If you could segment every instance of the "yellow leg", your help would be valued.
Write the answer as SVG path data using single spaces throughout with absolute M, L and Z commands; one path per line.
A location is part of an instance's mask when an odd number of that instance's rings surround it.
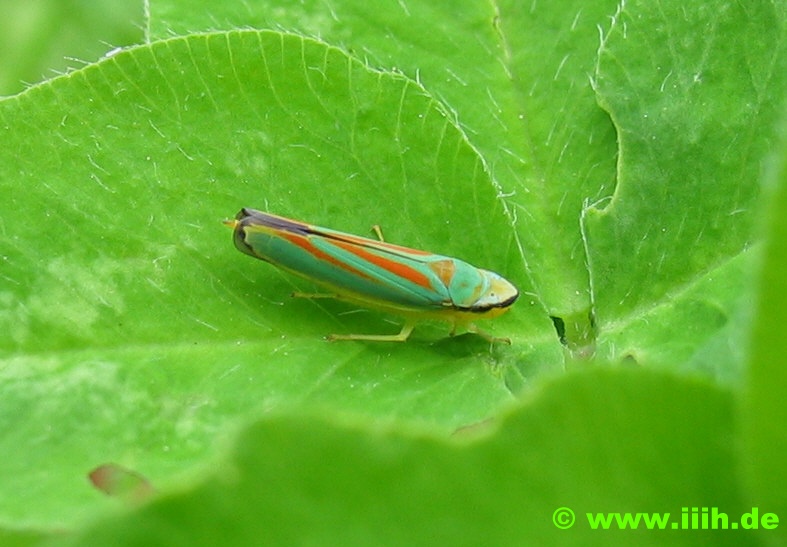
M 407 340 L 414 327 L 414 323 L 409 322 L 404 324 L 401 330 L 398 334 L 390 335 L 378 335 L 350 334 L 346 335 L 342 334 L 332 334 L 327 337 L 328 341 L 347 340 L 374 341 L 393 342 L 403 342 Z
M 480 336 L 486 340 L 491 343 L 504 343 L 511 346 L 511 339 L 504 337 L 495 337 L 488 333 L 480 329 L 474 324 L 467 324 L 467 331 L 475 334 Z M 453 336 L 453 330 L 452 333 Z
M 385 241 L 380 226 L 376 224 L 372 226 L 372 230 L 381 243 Z
M 353 334 L 343 335 L 345 334 L 331 334 L 326 337 L 329 341 L 346 340 L 384 341 L 399 342 L 406 341 L 414 328 L 414 323 L 409 322 L 404 324 L 401 330 L 398 334 L 390 335 L 375 335 Z M 290 295 L 294 297 L 311 299 L 338 298 L 338 295 L 329 293 L 304 293 L 299 291 L 295 291 Z

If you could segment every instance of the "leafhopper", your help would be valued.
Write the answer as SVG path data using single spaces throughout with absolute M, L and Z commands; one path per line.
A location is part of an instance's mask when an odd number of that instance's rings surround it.
M 492 337 L 475 326 L 475 320 L 498 317 L 511 307 L 519 295 L 514 285 L 496 273 L 475 267 L 458 259 L 375 240 L 317 226 L 243 207 L 233 220 L 224 221 L 233 229 L 234 244 L 241 252 L 270 263 L 286 271 L 309 280 L 328 291 L 318 294 L 293 293 L 293 296 L 309 298 L 335 298 L 402 317 L 405 321 L 399 334 L 334 334 L 327 337 L 332 340 L 405 341 L 420 320 L 440 320 L 452 324 L 451 336 L 459 326 L 492 341 L 511 341 Z

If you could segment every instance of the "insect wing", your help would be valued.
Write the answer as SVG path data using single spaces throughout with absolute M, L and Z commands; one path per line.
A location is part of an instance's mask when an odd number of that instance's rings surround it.
M 445 286 L 429 265 L 418 258 L 434 255 L 314 226 L 252 210 L 244 210 L 238 215 L 242 228 L 241 242 L 235 240 L 241 250 L 333 289 L 340 294 L 357 296 L 370 301 L 395 304 L 414 309 L 440 309 L 452 304 Z

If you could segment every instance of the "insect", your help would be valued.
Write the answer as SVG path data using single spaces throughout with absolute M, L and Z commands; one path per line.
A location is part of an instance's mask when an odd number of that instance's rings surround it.
M 508 310 L 519 296 L 518 290 L 508 281 L 498 274 L 475 267 L 461 260 L 384 242 L 378 229 L 379 241 L 313 225 L 244 207 L 233 220 L 224 221 L 233 231 L 234 244 L 241 252 L 270 263 L 284 270 L 309 280 L 326 289 L 327 293 L 311 294 L 295 292 L 293 296 L 308 298 L 335 298 L 402 317 L 406 320 L 398 334 L 334 334 L 327 337 L 333 340 L 406 341 L 419 320 L 442 320 L 452 324 L 451 336 L 460 326 L 489 340 L 510 343 L 508 339 L 495 338 L 477 328 L 473 322 L 478 319 L 496 317 Z

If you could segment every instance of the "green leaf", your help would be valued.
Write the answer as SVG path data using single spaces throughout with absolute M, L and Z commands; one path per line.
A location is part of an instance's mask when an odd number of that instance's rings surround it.
M 297 3 L 259 0 L 243 4 L 202 2 L 199 7 L 177 0 L 152 3 L 151 33 L 155 36 L 166 36 L 170 33 L 250 25 L 260 28 L 293 28 L 330 39 L 377 66 L 394 67 L 419 80 L 456 113 L 473 143 L 483 155 L 514 217 L 517 242 L 538 303 L 552 316 L 582 315 L 586 323 L 590 309 L 587 271 L 580 254 L 582 244 L 577 222 L 585 197 L 607 195 L 613 187 L 615 149 L 613 129 L 605 113 L 597 107 L 587 76 L 594 66 L 598 37 L 597 27 L 614 10 L 615 2 L 596 3 L 574 2 L 538 5 L 534 10 L 520 2 L 503 2 L 497 5 L 465 0 L 458 2 L 389 2 L 382 5 L 345 1 L 333 2 L 329 11 L 322 2 L 310 1 Z
M 151 505 L 107 521 L 76 539 L 90 544 L 178 539 L 248 543 L 329 537 L 349 543 L 428 539 L 426 529 L 454 542 L 606 544 L 663 544 L 664 533 L 591 534 L 587 524 L 564 532 L 552 526 L 552 512 L 562 504 L 584 512 L 647 511 L 679 513 L 682 507 L 717 507 L 734 519 L 753 507 L 782 506 L 766 471 L 778 458 L 777 428 L 761 426 L 780 392 L 763 367 L 746 397 L 746 444 L 740 436 L 736 401 L 745 372 L 757 235 L 758 181 L 771 151 L 785 93 L 784 7 L 779 3 L 698 5 L 675 2 L 579 3 L 457 2 L 251 2 L 239 3 L 151 2 L 145 28 L 154 40 L 0 102 L 0 412 L 0 510 L 9 540 L 31 544 L 42 530 L 78 530 L 115 506 L 88 484 L 89 470 L 110 460 L 147 478 L 162 497 Z M 243 206 L 252 206 L 361 235 L 377 222 L 391 241 L 455 256 L 510 276 L 524 295 L 512 312 L 486 328 L 513 339 L 512 347 L 490 346 L 473 335 L 447 339 L 441 325 L 420 327 L 408 344 L 327 344 L 320 337 L 331 332 L 397 332 L 385 317 L 337 303 L 290 300 L 288 293 L 312 287 L 236 252 L 221 222 Z M 526 402 L 477 442 L 445 441 L 445 433 L 495 416 L 524 394 Z M 693 530 L 669 541 L 755 543 L 760 536 L 708 536 Z M 638 368 L 585 371 L 594 355 L 599 366 L 623 361 Z M 234 453 L 228 446 L 240 430 L 242 439 Z M 553 322 L 568 346 L 564 355 Z
M 726 278 L 730 263 L 743 254 L 754 239 L 753 226 L 760 212 L 757 200 L 762 163 L 773 143 L 775 118 L 781 110 L 785 89 L 784 48 L 773 47 L 780 42 L 783 32 L 778 7 L 765 1 L 752 4 L 705 5 L 686 11 L 678 3 L 630 5 L 621 9 L 604 37 L 595 81 L 601 98 L 619 128 L 620 166 L 616 196 L 601 210 L 590 210 L 586 223 L 589 256 L 600 327 L 638 321 L 657 304 L 671 305 L 673 300 L 691 300 L 692 306 L 709 308 L 691 318 L 693 324 L 713 323 L 720 312 L 726 316 L 749 277 L 744 275 L 721 298 L 727 301 L 717 307 L 702 300 L 720 298 L 703 294 L 687 297 L 696 287 L 718 277 Z M 618 351 L 637 351 L 619 346 Z
M 466 0 L 447 2 L 389 2 L 382 5 L 347 1 L 333 2 L 328 10 L 322 1 L 289 2 L 262 0 L 240 3 L 185 2 L 178 0 L 152 2 L 151 34 L 164 37 L 172 33 L 250 25 L 260 28 L 290 28 L 326 38 L 378 66 L 394 67 L 419 80 L 456 113 L 473 143 L 482 154 L 515 220 L 516 237 L 538 302 L 550 315 L 565 317 L 580 315 L 586 324 L 591 304 L 578 220 L 585 199 L 603 197 L 613 190 L 615 152 L 614 131 L 605 112 L 598 108 L 588 77 L 595 66 L 599 24 L 606 22 L 618 2 L 609 1 L 592 3 L 576 1 L 531 5 L 516 1 L 489 3 Z
M 25 530 L 16 530 L 0 529 L 0 543 L 5 547 L 28 547 L 41 544 L 48 536 L 41 532 Z
M 0 338 L 3 415 L 18 417 L 1 438 L 5 447 L 28 455 L 0 462 L 1 490 L 18 494 L 0 500 L 0 511 L 12 518 L 68 523 L 101 501 L 84 487 L 89 469 L 112 459 L 158 481 L 202 461 L 210 452 L 215 436 L 261 411 L 292 406 L 317 406 L 387 420 L 405 419 L 447 431 L 492 415 L 534 374 L 560 368 L 559 349 L 545 317 L 522 311 L 491 326 L 515 338 L 515 347 L 493 347 L 474 336 L 446 339 L 447 328 L 421 329 L 407 345 L 329 344 L 321 337 L 331 332 L 396 332 L 375 313 L 353 314 L 346 304 L 297 301 L 287 297 L 293 289 L 310 290 L 310 286 L 237 252 L 222 221 L 243 206 L 255 206 L 361 234 L 376 222 L 384 225 L 387 239 L 456 256 L 510 275 L 523 289 L 527 287 L 507 218 L 481 160 L 440 104 L 416 83 L 400 75 L 373 70 L 320 42 L 285 33 L 251 31 L 190 36 L 133 49 L 0 103 L 0 123 L 4 129 L 0 182 L 3 194 L 1 255 L 4 259 Z M 35 447 L 54 416 L 57 429 L 45 435 L 46 451 Z M 59 469 L 47 482 L 34 479 L 37 469 Z
M 103 55 L 109 47 L 130 45 L 142 39 L 142 7 L 140 3 L 123 0 L 100 0 L 87 3 L 75 0 L 40 0 L 24 2 L 13 0 L 0 0 L 0 13 L 4 14 L 0 22 L 0 95 L 8 95 L 21 91 L 25 84 L 32 84 L 69 69 L 79 68 Z
M 787 438 L 784 433 L 784 424 L 787 417 L 783 396 L 787 390 L 787 369 L 785 363 L 787 344 L 780 328 L 787 320 L 787 281 L 784 274 L 787 268 L 787 250 L 784 243 L 787 238 L 787 120 L 786 109 L 782 125 L 782 152 L 771 167 L 767 194 L 769 198 L 767 234 L 759 278 L 757 300 L 757 312 L 751 341 L 753 357 L 747 385 L 742 397 L 741 427 L 743 435 L 742 468 L 751 488 L 749 498 L 766 510 L 781 515 L 787 514 L 787 496 L 781 486 L 787 479 L 785 456 L 787 452 Z M 787 537 L 783 526 L 774 532 L 773 544 L 784 543 Z
M 731 394 L 704 384 L 652 373 L 600 370 L 560 380 L 479 438 L 445 440 L 383 428 L 370 431 L 367 425 L 308 417 L 278 417 L 252 424 L 240 439 L 231 461 L 219 465 L 209 481 L 188 491 L 165 496 L 149 506 L 92 528 L 71 545 L 253 545 L 257 544 L 402 545 L 631 545 L 663 545 L 665 535 L 675 544 L 695 545 L 716 537 L 716 544 L 728 543 L 715 531 L 630 530 L 619 533 L 591 529 L 585 514 L 624 510 L 671 513 L 671 521 L 680 525 L 683 507 L 720 506 L 736 518 L 744 509 L 733 472 L 734 454 L 730 441 L 733 405 Z M 563 506 L 573 510 L 577 521 L 569 530 L 558 529 L 552 522 L 553 512 Z M 738 542 L 748 539 L 726 532 Z
M 154 35 L 244 24 L 265 28 L 280 25 L 329 38 L 383 66 L 395 66 L 423 82 L 456 111 L 474 143 L 483 154 L 516 219 L 517 238 L 538 300 L 551 316 L 561 318 L 570 348 L 592 353 L 597 330 L 601 354 L 616 360 L 634 355 L 647 365 L 681 361 L 658 356 L 667 336 L 634 342 L 614 334 L 646 322 L 677 300 L 692 309 L 688 316 L 666 313 L 672 326 L 689 319 L 702 326 L 698 336 L 689 330 L 669 329 L 685 348 L 705 347 L 719 331 L 736 322 L 742 289 L 748 282 L 747 266 L 726 266 L 741 257 L 752 241 L 761 160 L 772 142 L 772 123 L 785 89 L 781 41 L 783 7 L 769 2 L 686 7 L 684 2 L 628 2 L 617 10 L 617 4 L 564 2 L 533 6 L 514 1 L 488 6 L 476 2 L 363 4 L 336 1 L 328 12 L 321 2 L 283 3 L 267 0 L 250 3 L 205 4 L 202 9 L 187 9 L 180 0 L 166 0 L 152 4 Z M 720 295 L 708 280 L 721 277 L 731 290 Z M 726 360 L 722 368 L 734 374 L 742 364 Z M 614 130 L 620 143 L 616 186 Z M 744 273 L 735 280 L 727 277 L 732 270 Z M 595 101 L 610 113 L 615 129 Z M 694 290 L 694 286 L 707 286 L 710 294 Z M 587 75 L 594 73 L 595 95 Z M 379 33 L 385 27 L 394 39 Z M 598 49 L 598 28 L 604 41 Z

